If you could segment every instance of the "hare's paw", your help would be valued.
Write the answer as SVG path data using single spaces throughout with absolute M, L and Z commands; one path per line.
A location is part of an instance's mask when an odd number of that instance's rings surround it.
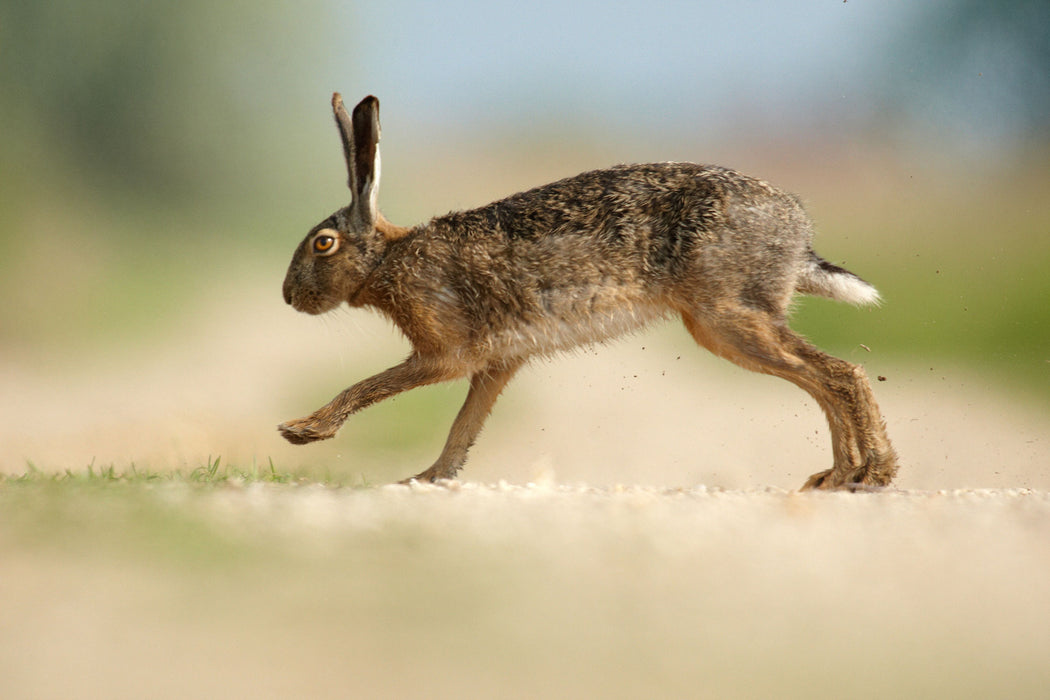
M 307 417 L 286 422 L 278 426 L 278 430 L 284 438 L 293 444 L 305 444 L 334 437 L 336 429 L 312 417 Z
M 835 488 L 828 482 L 828 478 L 832 473 L 834 469 L 830 469 L 816 473 L 810 476 L 800 490 L 807 491 L 805 490 Z
M 802 491 L 815 489 L 826 490 L 846 490 L 852 492 L 883 490 L 890 481 L 866 467 L 835 468 L 813 474 L 802 487 Z
M 422 483 L 433 483 L 444 480 L 454 479 L 458 469 L 439 468 L 435 465 L 417 475 L 401 480 L 398 484 L 408 485 L 414 481 Z

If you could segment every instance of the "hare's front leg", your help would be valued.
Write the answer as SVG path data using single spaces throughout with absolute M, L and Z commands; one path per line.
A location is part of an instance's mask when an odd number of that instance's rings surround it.
M 293 444 L 304 444 L 333 437 L 337 431 L 350 415 L 372 404 L 409 389 L 462 376 L 443 364 L 428 362 L 414 354 L 404 362 L 347 388 L 327 404 L 306 417 L 283 423 L 277 427 L 282 436 Z
M 414 480 L 432 482 L 440 479 L 453 478 L 466 460 L 467 452 L 474 442 L 500 393 L 521 365 L 520 361 L 509 364 L 501 364 L 489 367 L 472 375 L 470 389 L 464 404 L 454 422 L 441 455 L 431 467 L 419 474 L 400 483 L 408 483 Z

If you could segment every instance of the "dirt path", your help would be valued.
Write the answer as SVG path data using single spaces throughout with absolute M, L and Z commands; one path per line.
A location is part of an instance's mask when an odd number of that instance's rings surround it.
M 90 498 L 61 511 L 68 530 L 56 545 L 15 548 L 0 535 L 0 671 L 5 697 L 504 698 L 566 697 L 857 698 L 902 697 L 1044 697 L 1050 674 L 1045 655 L 1050 646 L 1050 549 L 1050 500 L 1045 493 L 1015 490 L 850 494 L 804 494 L 767 490 L 480 486 L 468 482 L 448 489 L 395 487 L 362 490 L 260 485 L 203 491 L 167 484 L 122 505 L 111 498 Z M 142 511 L 169 524 L 160 531 L 143 525 Z

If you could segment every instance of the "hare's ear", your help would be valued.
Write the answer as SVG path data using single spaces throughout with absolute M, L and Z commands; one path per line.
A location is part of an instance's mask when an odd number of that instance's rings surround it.
M 334 93 L 332 100 L 333 109 L 343 144 L 343 148 L 348 170 L 348 184 L 352 194 L 351 211 L 360 223 L 372 228 L 378 219 L 377 200 L 380 175 L 380 156 L 378 143 L 380 138 L 379 102 L 373 95 L 365 98 L 354 108 L 352 117 L 348 115 L 339 93 Z

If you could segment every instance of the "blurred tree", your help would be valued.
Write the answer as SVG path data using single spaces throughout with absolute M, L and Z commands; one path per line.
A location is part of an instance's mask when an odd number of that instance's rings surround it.
M 909 111 L 925 111 L 924 119 L 931 119 L 935 124 L 964 125 L 969 128 L 976 127 L 990 137 L 1004 136 L 1046 142 L 1050 138 L 1050 3 L 1045 0 L 952 0 L 932 4 L 923 14 L 904 43 L 900 58 L 894 61 L 889 79 L 890 90 Z M 904 65 L 913 79 L 904 79 L 900 70 Z
M 168 194 L 196 194 L 244 169 L 239 159 L 258 122 L 248 118 L 259 102 L 289 103 L 280 91 L 302 84 L 291 77 L 294 63 L 305 70 L 303 54 L 283 50 L 316 33 L 316 29 L 295 32 L 311 14 L 308 4 L 285 5 L 277 2 L 217 3 L 205 0 L 142 3 L 66 0 L 31 1 L 17 0 L 0 8 L 0 89 L 5 96 L 0 107 L 0 153 L 17 147 L 22 158 L 56 158 L 124 191 L 132 188 Z

